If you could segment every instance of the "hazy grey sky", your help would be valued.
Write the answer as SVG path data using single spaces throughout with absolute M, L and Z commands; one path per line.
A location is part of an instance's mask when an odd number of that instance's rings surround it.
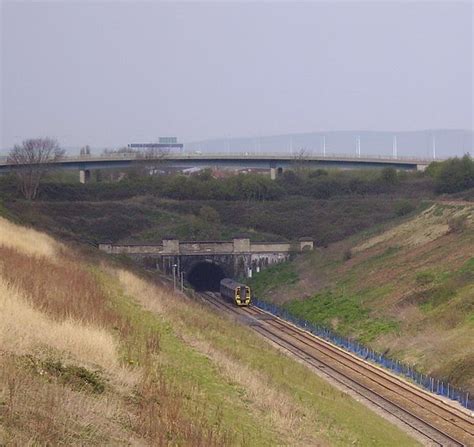
M 256 3 L 62 2 L 24 2 L 2 1 L 2 36 L 1 58 L 2 89 L 2 145 L 4 149 L 25 138 L 44 135 L 56 136 L 65 146 L 109 146 L 128 143 L 132 140 L 154 140 L 161 135 L 175 135 L 185 141 L 211 137 L 257 135 L 323 130 L 406 130 L 438 128 L 473 128 L 473 10 L 471 2 L 372 2 Z

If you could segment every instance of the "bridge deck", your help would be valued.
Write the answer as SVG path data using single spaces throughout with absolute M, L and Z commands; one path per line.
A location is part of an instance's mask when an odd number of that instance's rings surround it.
M 65 166 L 72 165 L 95 165 L 103 163 L 126 162 L 132 163 L 141 162 L 184 162 L 189 161 L 193 162 L 216 161 L 257 161 L 270 162 L 274 161 L 291 162 L 317 161 L 359 163 L 395 164 L 412 165 L 425 165 L 430 163 L 433 159 L 426 159 L 415 157 L 400 157 L 365 155 L 360 157 L 347 154 L 310 154 L 300 158 L 296 155 L 283 153 L 210 153 L 206 154 L 184 153 L 168 154 L 164 156 L 152 157 L 146 157 L 126 153 L 122 154 L 113 154 L 97 156 L 90 155 L 78 156 L 66 156 L 52 163 Z M 0 157 L 0 167 L 11 167 L 7 157 Z

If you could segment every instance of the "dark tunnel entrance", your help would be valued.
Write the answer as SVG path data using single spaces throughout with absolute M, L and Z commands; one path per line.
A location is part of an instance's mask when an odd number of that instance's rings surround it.
M 197 291 L 219 291 L 220 287 L 220 281 L 226 277 L 223 269 L 219 266 L 211 262 L 202 261 L 194 265 L 187 275 L 187 280 L 193 287 Z

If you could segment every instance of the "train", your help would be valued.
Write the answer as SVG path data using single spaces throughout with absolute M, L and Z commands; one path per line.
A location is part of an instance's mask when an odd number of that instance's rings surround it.
M 220 281 L 220 293 L 223 298 L 230 300 L 234 303 L 239 306 L 249 306 L 251 302 L 251 292 L 250 287 L 244 284 L 235 281 L 229 278 L 225 278 Z

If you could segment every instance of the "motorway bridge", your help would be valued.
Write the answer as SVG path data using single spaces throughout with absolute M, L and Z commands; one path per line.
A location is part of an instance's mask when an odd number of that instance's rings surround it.
M 302 165 L 312 168 L 330 168 L 353 169 L 391 167 L 400 170 L 424 170 L 432 160 L 426 159 L 403 157 L 377 156 L 359 156 L 338 154 L 312 155 L 301 157 L 289 154 L 275 154 L 267 153 L 263 154 L 247 153 L 210 153 L 206 154 L 196 153 L 175 153 L 163 155 L 154 158 L 131 153 L 122 153 L 97 156 L 92 155 L 72 156 L 66 156 L 51 164 L 56 168 L 79 170 L 81 182 L 86 182 L 90 176 L 91 170 L 100 169 L 113 169 L 127 168 L 139 165 L 154 167 L 162 166 L 168 168 L 186 169 L 196 167 L 200 168 L 213 167 L 240 169 L 253 168 L 270 170 L 273 176 L 282 171 L 296 165 Z M 9 163 L 6 157 L 1 157 L 0 162 L 0 173 L 9 172 L 19 168 Z

